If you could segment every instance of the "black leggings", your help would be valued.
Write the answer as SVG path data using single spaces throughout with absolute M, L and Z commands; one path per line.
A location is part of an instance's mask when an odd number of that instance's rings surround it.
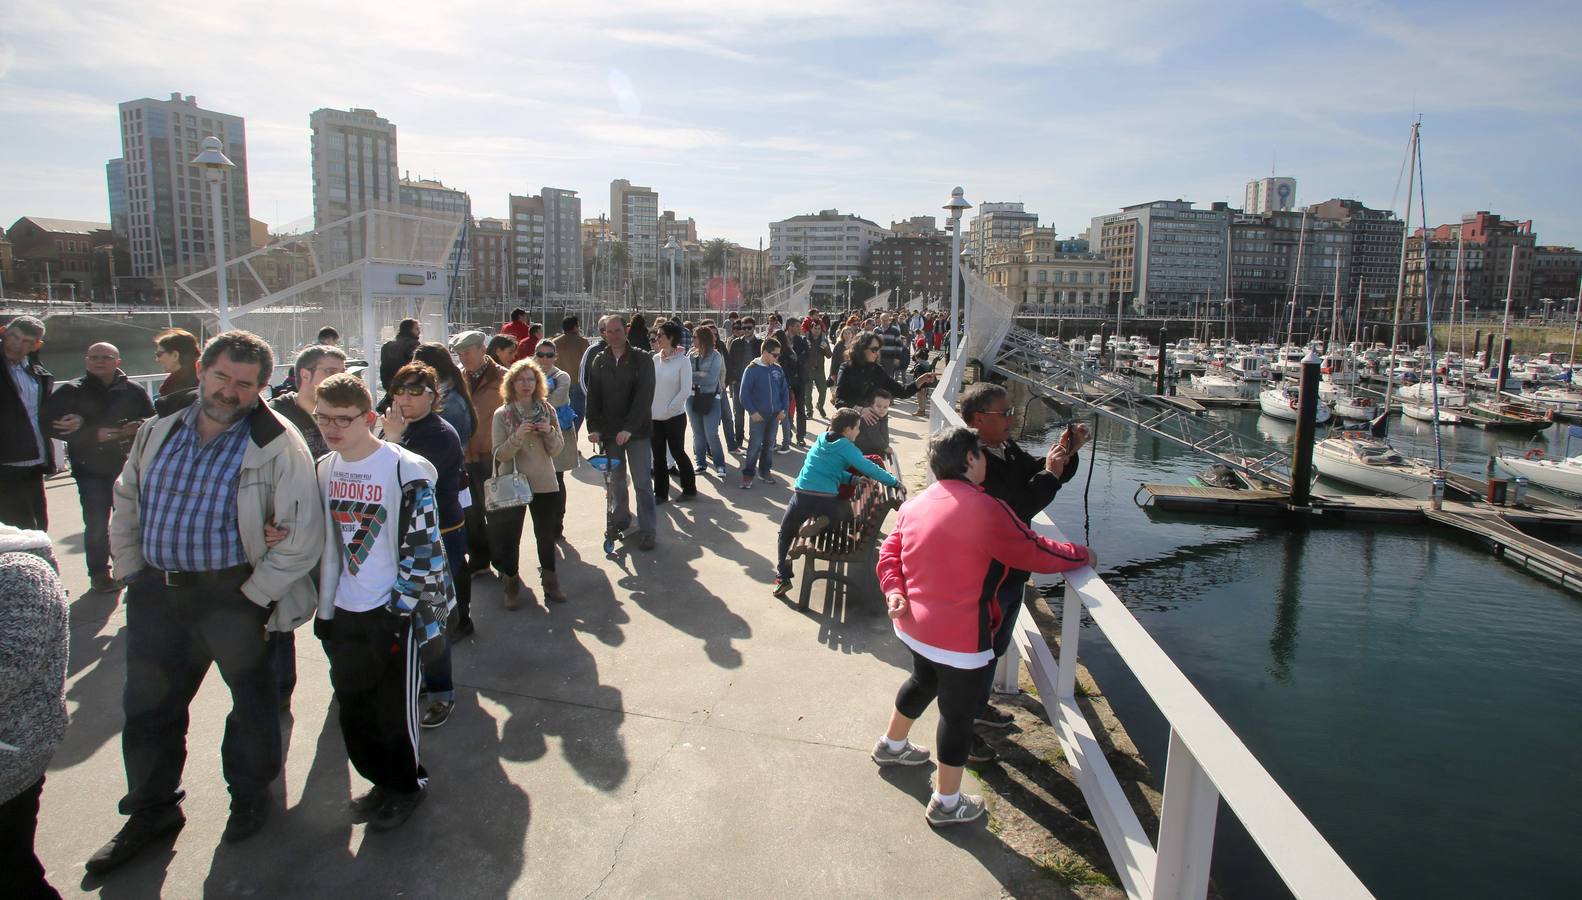
M 777 575 L 788 580 L 793 574 L 792 563 L 787 556 L 798 530 L 810 519 L 819 516 L 828 516 L 832 525 L 849 519 L 851 515 L 850 502 L 835 496 L 795 491 L 784 515 L 780 528 L 778 538 Z
M 563 491 L 544 493 L 536 492 L 527 506 L 498 510 L 489 514 L 489 526 L 494 533 L 495 567 L 505 577 L 515 577 L 520 575 L 520 544 L 529 510 L 531 514 L 538 565 L 547 571 L 555 571 L 555 544 L 559 537 L 564 515 Z
M 995 666 L 992 661 L 977 669 L 965 670 L 932 661 L 912 650 L 913 672 L 900 688 L 895 701 L 895 709 L 908 719 L 917 719 L 937 697 L 939 708 L 939 722 L 936 735 L 936 757 L 940 764 L 960 767 L 966 765 L 974 734 L 974 716 L 981 708 L 985 692 L 992 684 Z
M 669 498 L 669 478 L 666 449 L 674 459 L 677 468 L 682 493 L 690 495 L 696 492 L 695 475 L 691 457 L 684 446 L 687 423 L 687 415 L 683 413 L 670 419 L 653 420 L 651 445 L 653 458 L 652 475 L 656 500 L 663 502 Z

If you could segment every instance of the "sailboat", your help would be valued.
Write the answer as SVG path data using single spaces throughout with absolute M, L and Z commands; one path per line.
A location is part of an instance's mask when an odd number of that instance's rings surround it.
M 1338 372 L 1330 372 L 1330 382 L 1334 387 L 1331 402 L 1336 417 L 1353 421 L 1370 421 L 1378 411 L 1373 399 L 1359 390 L 1360 379 L 1356 370 L 1356 355 L 1344 355 Z M 1358 278 L 1356 328 L 1357 337 L 1360 342 L 1361 331 L 1363 283 Z
M 1387 381 L 1383 410 L 1373 421 L 1369 432 L 1347 432 L 1315 443 L 1313 466 L 1325 477 L 1382 494 L 1427 499 L 1433 497 L 1436 481 L 1436 468 L 1398 453 L 1384 438 L 1393 392 Z M 1414 173 L 1420 177 L 1419 158 L 1419 123 L 1413 123 L 1409 148 L 1408 190 L 1392 332 L 1389 373 L 1394 371 L 1396 350 L 1399 339 L 1400 314 L 1405 282 L 1405 240 L 1410 231 L 1411 207 L 1416 183 Z M 1425 259 L 1425 305 L 1432 319 L 1432 294 Z M 1431 327 L 1427 335 L 1432 357 L 1433 337 Z M 1438 453 L 1438 426 L 1436 422 L 1433 426 Z M 1438 412 L 1436 394 L 1434 412 Z

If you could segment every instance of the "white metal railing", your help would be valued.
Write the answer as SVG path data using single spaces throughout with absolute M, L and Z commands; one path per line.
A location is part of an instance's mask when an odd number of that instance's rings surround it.
M 1371 898 L 1369 891 L 1207 701 L 1090 566 L 1063 575 L 1034 575 L 1033 582 L 1041 586 L 1065 582 L 1058 657 L 1052 652 L 1034 617 L 1024 611 L 1004 626 L 1013 628 L 1013 641 L 996 674 L 996 690 L 1016 691 L 1019 657 L 1024 661 L 1128 896 L 1140 900 L 1202 900 L 1207 894 L 1218 803 L 1223 797 L 1289 889 L 1297 898 Z M 1151 840 L 1130 804 L 1076 698 L 1075 685 L 1081 619 L 1084 608 L 1171 726 L 1157 843 Z M 930 429 L 965 425 L 955 409 L 966 353 L 948 365 L 930 399 Z M 1066 540 L 1046 511 L 1035 517 L 1034 529 L 1051 540 Z

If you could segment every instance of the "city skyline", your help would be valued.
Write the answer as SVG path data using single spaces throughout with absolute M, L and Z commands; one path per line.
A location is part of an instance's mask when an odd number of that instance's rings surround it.
M 247 121 L 252 213 L 277 228 L 312 218 L 309 114 L 316 108 L 374 108 L 401 129 L 401 169 L 468 192 L 477 217 L 506 217 L 509 197 L 548 183 L 580 192 L 586 217 L 598 215 L 613 178 L 654 187 L 665 206 L 695 217 L 703 234 L 755 247 L 773 221 L 835 207 L 881 223 L 938 211 L 958 183 L 972 202 L 1020 201 L 1063 235 L 1081 233 L 1093 216 L 1157 199 L 1240 203 L 1246 181 L 1271 174 L 1296 177 L 1301 205 L 1341 196 L 1401 212 L 1400 165 L 1414 113 L 1424 115 L 1429 224 L 1452 222 L 1477 209 L 1533 221 L 1543 243 L 1582 243 L 1582 214 L 1568 208 L 1579 178 L 1565 162 L 1582 132 L 1569 72 L 1578 61 L 1576 17 L 1558 3 L 1532 2 L 1505 8 L 1495 21 L 1475 4 L 1434 4 L 1432 16 L 1366 2 L 1264 5 L 1229 3 L 1213 16 L 1167 3 L 1063 17 L 1038 4 L 999 4 L 968 16 L 944 4 L 768 4 L 748 9 L 638 2 L 615 9 L 528 9 L 481 3 L 463 21 L 357 3 L 326 9 L 286 1 L 265 22 L 154 4 L 129 23 L 119 7 L 89 2 L 68 12 L 33 0 L 17 0 L 0 47 L 0 108 L 17 136 L 0 153 L 0 222 L 26 215 L 109 221 L 104 162 L 120 154 L 116 104 L 178 92 Z M 478 60 L 492 60 L 487 83 L 474 77 Z M 1456 77 L 1424 77 L 1453 63 Z

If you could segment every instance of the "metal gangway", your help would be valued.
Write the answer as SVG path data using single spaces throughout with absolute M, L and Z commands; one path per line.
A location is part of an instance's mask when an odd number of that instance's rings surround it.
M 1137 388 L 1129 378 L 1103 371 L 1082 355 L 1024 328 L 1011 327 L 999 343 L 994 360 L 981 360 L 1003 376 L 1077 409 L 1090 410 L 1206 456 L 1255 480 L 1290 489 L 1291 458 L 1287 450 L 1242 433 L 1214 419 L 1197 415 L 1170 400 Z

